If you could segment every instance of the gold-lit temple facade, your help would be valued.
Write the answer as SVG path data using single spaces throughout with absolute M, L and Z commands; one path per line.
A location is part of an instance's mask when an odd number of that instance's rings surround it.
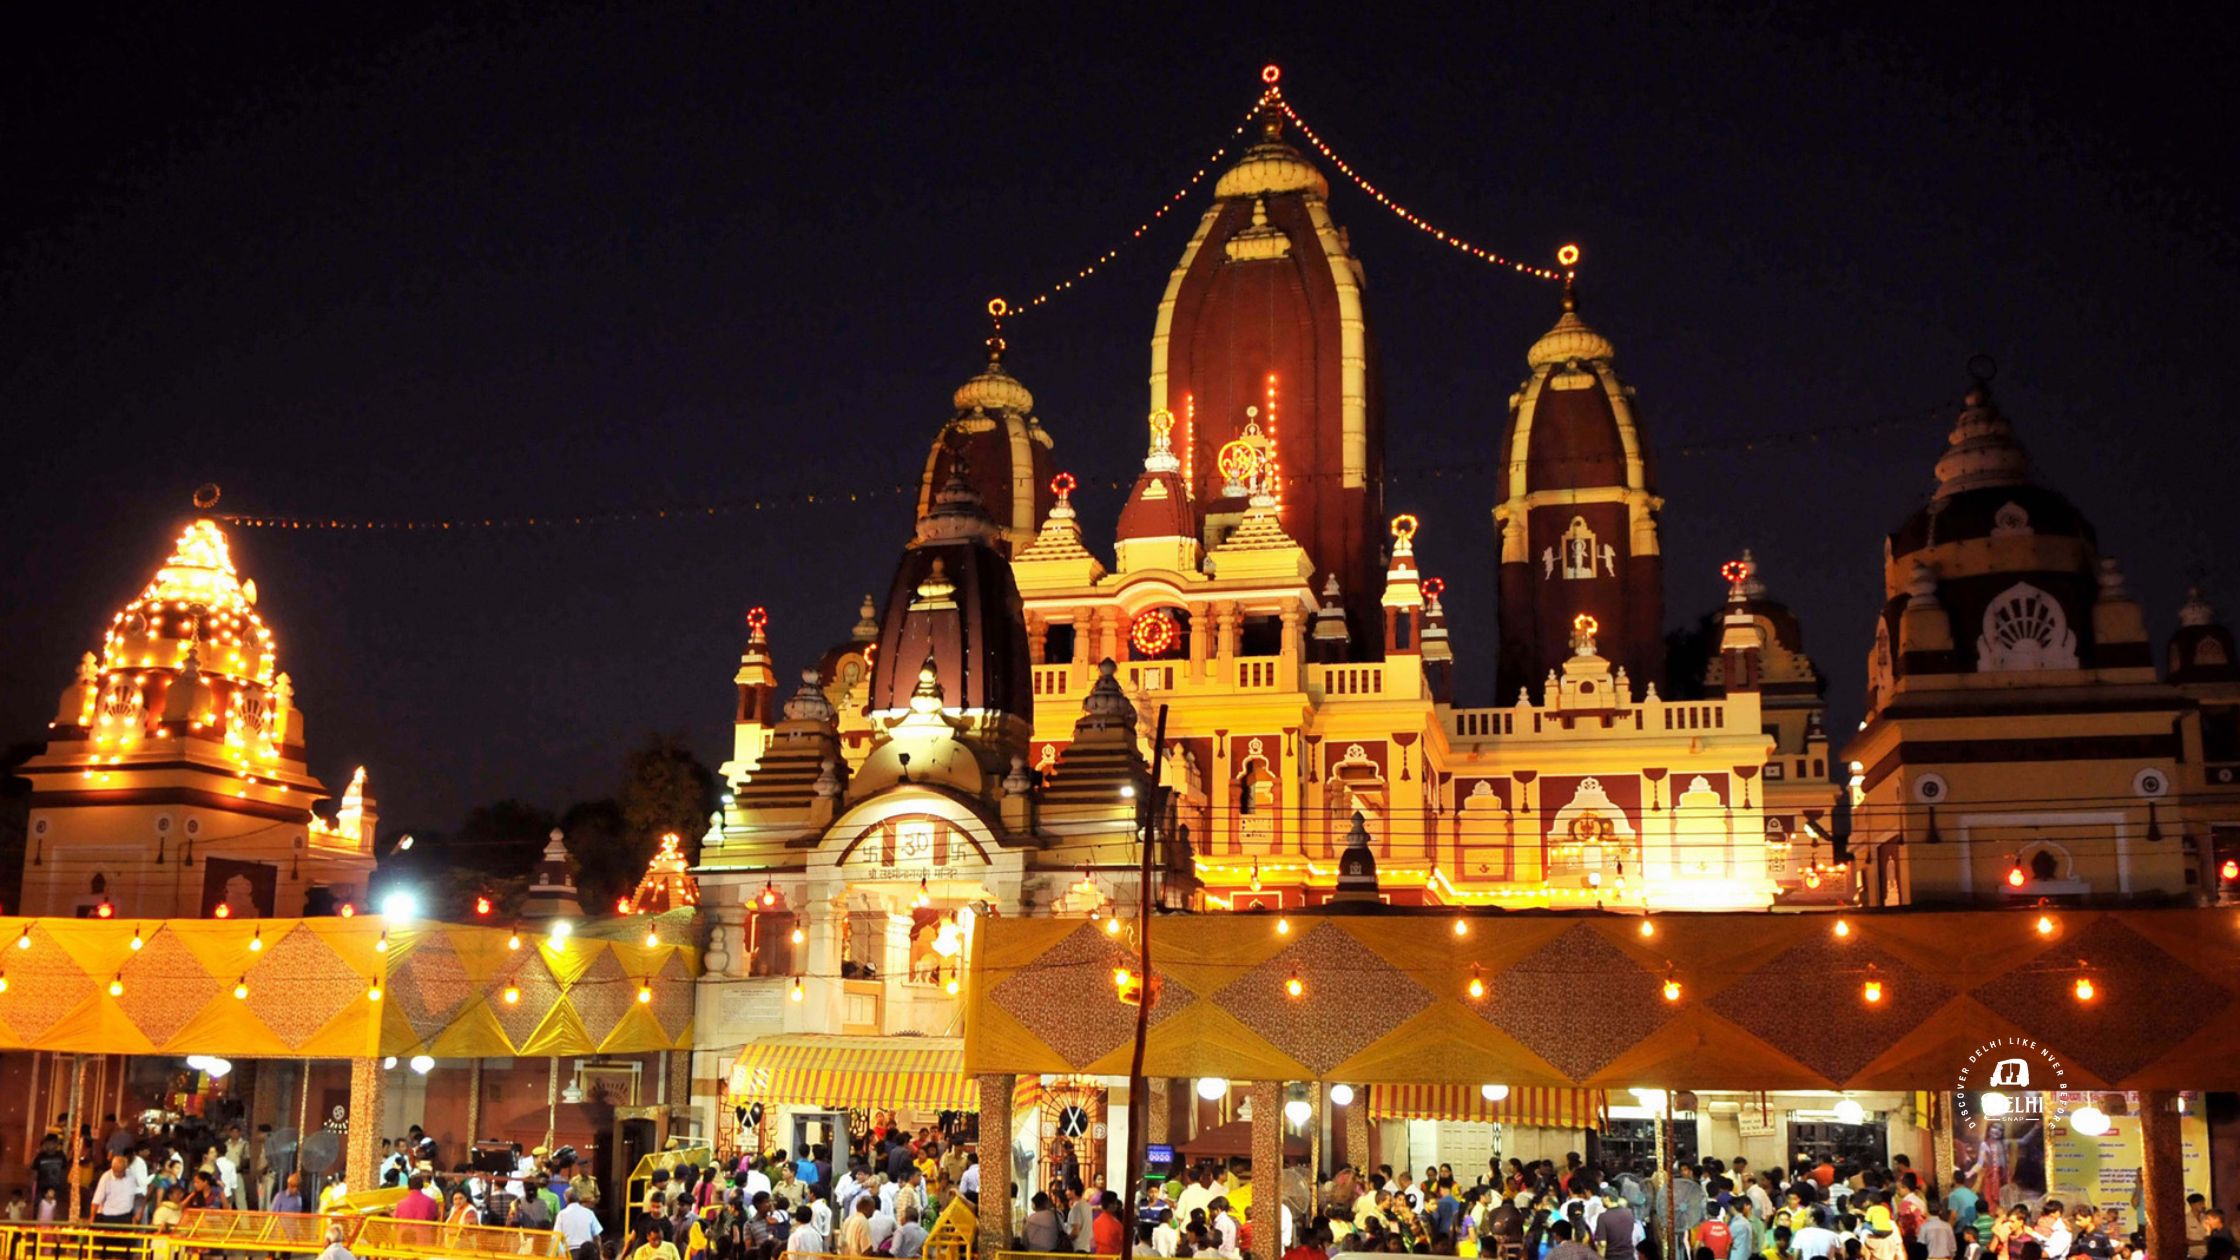
M 321 913 L 360 897 L 372 866 L 377 813 L 361 767 L 337 797 L 305 766 L 305 719 L 257 601 L 256 584 L 237 573 L 226 534 L 214 519 L 192 520 L 147 585 L 111 619 L 97 651 L 86 653 L 51 722 L 46 747 L 19 771 L 32 785 L 22 910 L 35 914 L 206 915 L 273 916 Z

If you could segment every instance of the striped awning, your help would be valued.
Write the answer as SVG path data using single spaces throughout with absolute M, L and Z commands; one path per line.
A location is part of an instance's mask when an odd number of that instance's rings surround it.
M 732 1067 L 728 1084 L 733 1103 L 875 1109 L 978 1110 L 977 1084 L 963 1072 L 962 1039 L 923 1037 L 862 1037 L 790 1034 L 763 1037 L 746 1045 Z
M 1596 1128 L 1607 1106 L 1606 1091 L 1585 1089 L 1516 1087 L 1500 1102 L 1487 1102 L 1478 1086 L 1450 1085 L 1373 1085 L 1368 1086 L 1368 1117 L 1372 1119 L 1414 1119 L 1497 1123 L 1572 1129 Z

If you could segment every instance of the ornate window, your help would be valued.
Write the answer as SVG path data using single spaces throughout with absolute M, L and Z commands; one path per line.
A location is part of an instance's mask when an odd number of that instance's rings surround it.
M 1978 668 L 1981 672 L 2074 669 L 2079 667 L 2075 636 L 2068 626 L 2065 611 L 2052 595 L 2026 582 L 2016 584 L 1996 598 L 1986 610 L 1977 646 Z
M 1555 558 L 1561 567 L 1561 575 L 1566 579 L 1588 579 L 1596 576 L 1598 564 L 1606 566 L 1614 577 L 1615 549 L 1599 543 L 1597 537 L 1582 517 L 1574 517 L 1560 539 L 1561 555 Z

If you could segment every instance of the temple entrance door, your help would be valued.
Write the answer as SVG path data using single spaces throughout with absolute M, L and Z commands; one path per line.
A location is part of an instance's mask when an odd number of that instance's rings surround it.
M 1047 1087 L 1040 1106 L 1039 1166 L 1045 1182 L 1058 1180 L 1069 1169 L 1085 1183 L 1102 1180 L 1105 1093 L 1101 1086 L 1062 1084 Z M 1071 1160 L 1066 1157 L 1070 1146 Z

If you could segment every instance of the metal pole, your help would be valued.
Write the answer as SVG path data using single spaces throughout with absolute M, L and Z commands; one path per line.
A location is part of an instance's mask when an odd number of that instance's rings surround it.
M 1150 789 L 1139 803 L 1140 856 L 1137 931 L 1139 950 L 1140 995 L 1131 1058 L 1127 1146 L 1124 1162 L 1124 1184 L 1121 1188 L 1123 1255 L 1132 1254 L 1136 1235 L 1135 1188 L 1142 1176 L 1142 1161 L 1147 1131 L 1149 1090 L 1144 1068 L 1153 995 L 1150 930 L 1153 911 L 1154 842 L 1165 817 L 1166 794 L 1161 785 L 1168 706 L 1162 703 L 1156 719 Z
M 555 1142 L 557 1110 L 559 1097 L 558 1074 L 558 1057 L 554 1056 L 548 1059 L 548 1123 L 544 1143 L 548 1151 L 554 1148 Z

